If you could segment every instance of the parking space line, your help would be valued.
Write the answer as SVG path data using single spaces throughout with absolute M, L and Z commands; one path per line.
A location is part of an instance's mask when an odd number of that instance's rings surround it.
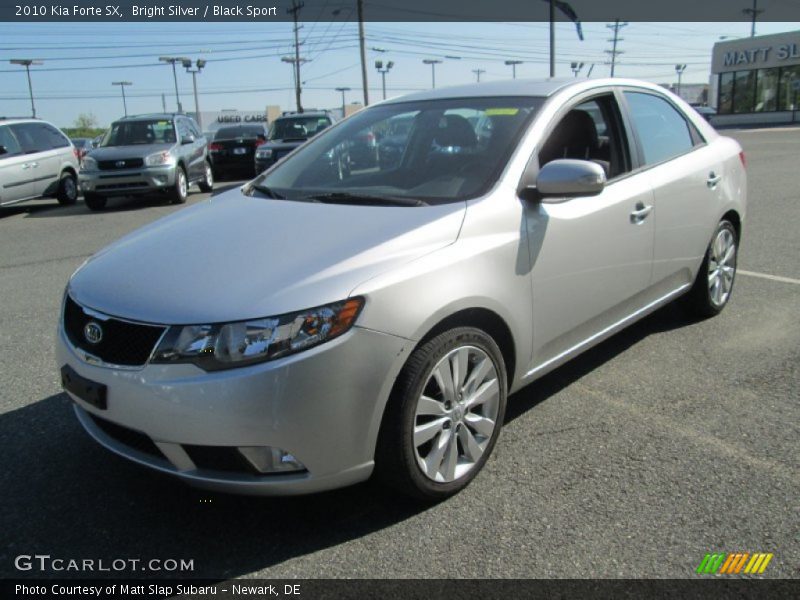
M 773 275 L 762 273 L 743 270 L 739 269 L 736 274 L 747 276 L 766 279 L 779 282 L 800 285 L 800 279 L 796 279 L 780 276 Z

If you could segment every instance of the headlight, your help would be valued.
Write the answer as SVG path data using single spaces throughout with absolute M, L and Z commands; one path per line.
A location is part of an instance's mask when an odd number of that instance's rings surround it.
M 98 166 L 97 165 L 97 161 L 93 158 L 89 156 L 84 156 L 81 165 L 81 169 L 87 171 L 92 171 L 97 170 Z
M 167 151 L 163 151 L 147 156 L 144 161 L 146 166 L 150 166 L 169 165 L 174 163 L 174 159 L 172 155 Z
M 340 336 L 352 327 L 364 303 L 363 297 L 357 297 L 339 302 L 294 313 L 254 320 L 219 324 L 180 326 L 171 326 L 159 345 L 151 363 L 168 363 L 187 362 L 192 363 L 207 371 L 211 371 L 239 367 L 275 359 L 310 348 Z
M 268 158 L 272 157 L 273 151 L 271 148 L 258 148 L 256 151 L 256 157 L 259 158 Z

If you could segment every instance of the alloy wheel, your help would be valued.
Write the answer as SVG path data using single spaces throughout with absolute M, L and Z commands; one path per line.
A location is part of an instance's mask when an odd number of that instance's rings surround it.
M 728 228 L 720 229 L 711 246 L 711 250 L 708 262 L 708 286 L 710 299 L 715 306 L 721 307 L 728 301 L 735 276 L 736 264 L 736 242 L 733 234 Z

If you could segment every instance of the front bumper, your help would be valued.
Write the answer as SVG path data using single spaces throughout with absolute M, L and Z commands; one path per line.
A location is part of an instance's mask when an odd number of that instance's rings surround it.
M 101 410 L 70 393 L 79 421 L 96 441 L 118 454 L 143 465 L 176 476 L 193 485 L 214 490 L 248 494 L 277 495 L 310 493 L 345 486 L 367 479 L 372 472 L 375 443 L 386 400 L 412 342 L 402 338 L 356 327 L 342 337 L 297 355 L 249 367 L 208 373 L 190 364 L 149 364 L 137 369 L 108 367 L 84 362 L 59 328 L 57 354 L 58 366 L 69 365 L 81 376 L 107 386 L 107 410 Z M 265 475 L 199 466 L 190 458 L 191 448 L 200 446 L 212 450 L 270 446 L 287 450 L 305 466 L 307 471 Z M 159 452 L 145 452 L 129 439 L 137 436 L 153 443 Z M 102 421 L 130 430 L 130 435 L 112 435 Z
M 116 195 L 128 195 L 149 193 L 175 186 L 175 164 L 155 167 L 145 167 L 130 169 L 113 170 L 79 171 L 79 184 L 81 191 L 109 196 Z

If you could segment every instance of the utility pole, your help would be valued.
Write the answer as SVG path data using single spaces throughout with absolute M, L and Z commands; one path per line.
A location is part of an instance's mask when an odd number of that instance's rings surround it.
M 162 108 L 164 113 L 168 112 L 167 111 L 166 105 L 166 101 L 165 94 L 163 93 L 161 94 L 162 102 Z
M 556 74 L 555 59 L 555 4 L 554 0 L 550 0 L 549 5 L 549 29 L 550 37 L 549 41 L 550 49 L 550 78 L 554 78 Z
M 183 112 L 182 106 L 179 95 L 177 79 L 176 68 L 176 63 L 182 63 L 190 59 L 183 57 L 171 57 L 163 56 L 159 57 L 159 61 L 171 64 L 172 66 L 175 90 L 177 109 L 178 114 Z
M 512 66 L 512 78 L 516 80 L 516 66 L 523 63 L 523 61 L 519 60 L 505 60 L 504 63 L 506 65 Z
M 26 70 L 32 111 L 32 117 L 36 119 L 36 112 L 30 74 L 30 66 L 43 64 L 43 61 L 31 59 L 12 59 L 8 62 L 12 64 L 24 66 Z
M 394 64 L 393 61 L 388 61 L 385 66 L 382 60 L 376 60 L 375 63 L 376 70 L 381 74 L 382 78 L 382 87 L 383 99 L 386 100 L 386 74 L 390 71 Z
M 436 85 L 435 84 L 435 68 L 436 64 L 442 63 L 442 60 L 436 59 L 423 59 L 423 63 L 431 66 L 432 72 L 432 89 L 435 89 Z
M 613 38 L 606 41 L 612 42 L 612 49 L 604 51 L 611 55 L 611 65 L 610 76 L 615 77 L 615 69 L 616 59 L 618 55 L 623 53 L 624 51 L 617 49 L 619 43 L 625 39 L 619 37 L 619 31 L 629 24 L 626 22 L 621 22 L 617 18 L 612 26 L 612 24 L 607 24 L 606 27 L 613 30 Z
M 483 69 L 475 69 L 471 71 L 476 75 L 477 79 L 477 82 L 480 83 L 481 74 L 487 72 Z
M 751 30 L 750 37 L 755 37 L 755 27 L 757 15 L 763 13 L 765 9 L 757 9 L 757 0 L 753 0 L 753 8 L 746 8 L 742 10 L 743 13 L 751 16 Z
M 197 59 L 196 63 L 196 68 L 192 70 L 192 61 L 188 59 L 182 63 L 187 72 L 192 74 L 195 105 L 195 114 L 197 123 L 201 131 L 203 130 L 202 119 L 200 112 L 198 97 L 196 75 L 202 71 L 206 64 L 206 60 L 201 59 Z
M 346 117 L 345 110 L 346 103 L 345 98 L 345 92 L 349 91 L 352 89 L 349 87 L 338 87 L 334 90 L 341 92 L 342 98 L 342 116 L 343 120 Z
M 676 64 L 675 67 L 678 79 L 677 88 L 677 94 L 680 98 L 681 94 L 681 83 L 682 75 L 688 65 L 684 64 Z
M 295 55 L 294 60 L 295 93 L 296 99 L 297 112 L 302 113 L 303 111 L 301 100 L 300 56 L 299 51 L 299 33 L 298 16 L 299 12 L 304 6 L 303 1 L 298 4 L 296 0 L 292 0 L 292 7 L 287 9 L 287 14 L 292 14 L 294 22 Z
M 366 60 L 365 38 L 364 25 L 363 0 L 357 0 L 358 25 L 359 29 L 359 38 L 360 54 L 362 77 L 362 82 L 364 101 L 364 107 L 369 106 L 369 99 L 368 82 Z
M 119 81 L 117 82 L 112 82 L 112 85 L 116 85 L 120 86 L 122 94 L 123 103 L 124 109 L 124 116 L 126 117 L 128 116 L 126 100 L 125 91 L 125 86 L 132 85 L 132 82 L 126 81 Z

